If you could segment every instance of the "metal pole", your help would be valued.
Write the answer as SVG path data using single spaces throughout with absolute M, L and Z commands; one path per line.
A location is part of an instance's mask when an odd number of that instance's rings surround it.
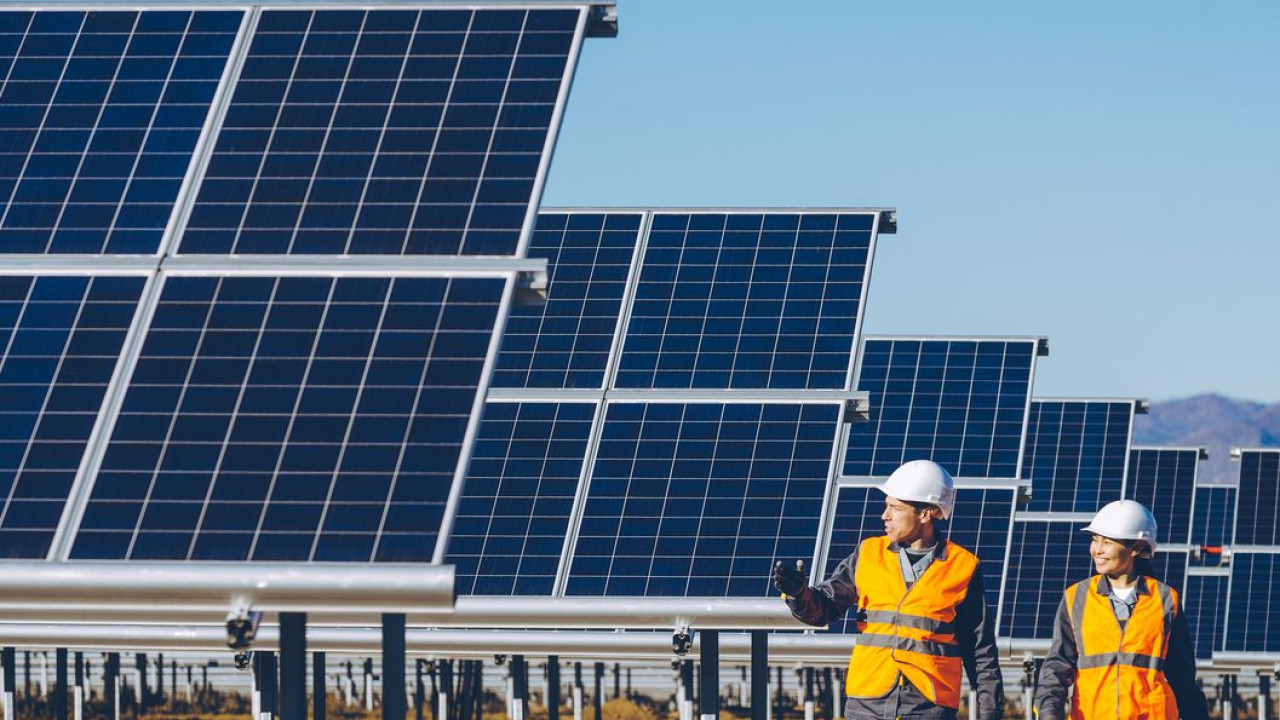
M 558 656 L 550 655 L 547 659 L 547 696 L 545 700 L 548 713 L 548 720 L 560 720 L 560 669 Z
M 2 665 L 3 693 L 3 708 L 5 720 L 16 720 L 15 711 L 16 661 L 16 652 L 14 647 L 4 647 L 0 652 L 0 665 Z
M 602 690 L 604 670 L 604 662 L 596 662 L 594 665 L 594 692 L 593 701 L 595 713 L 594 720 L 603 720 L 603 705 Z
M 159 707 L 163 705 L 165 698 L 165 666 L 163 653 L 159 653 L 156 662 L 156 682 L 155 705 Z
M 574 667 L 573 708 L 573 720 L 583 720 L 583 713 L 582 709 L 583 701 L 582 669 L 581 662 L 575 662 Z
M 83 653 L 78 651 L 74 655 L 74 680 L 73 703 L 73 714 L 74 720 L 82 720 L 83 716 L 83 704 L 85 697 L 85 664 Z
M 777 720 L 784 720 L 786 712 L 785 702 L 784 681 L 784 673 L 783 669 L 780 665 L 776 670 L 776 683 L 777 687 L 775 692 L 777 704 Z
M 1267 673 L 1261 673 L 1259 676 L 1259 691 L 1258 720 L 1270 720 L 1272 714 L 1270 706 L 1271 682 L 1271 676 Z
M 683 700 L 681 704 L 680 714 L 681 720 L 693 720 L 693 709 L 694 705 L 693 696 L 694 681 L 693 662 L 690 660 L 685 660 L 681 662 L 681 681 L 683 693 Z
M 415 720 L 423 720 L 423 708 L 425 700 L 425 691 L 423 674 L 424 660 L 420 658 L 415 660 L 414 710 L 414 714 Z
M 824 720 L 833 720 L 834 712 L 836 705 L 833 688 L 834 688 L 832 668 L 828 667 L 823 669 L 822 675 L 826 699 L 822 704 L 823 708 L 822 716 Z
M 763 631 L 752 631 L 751 637 L 750 691 L 751 707 L 751 720 L 766 720 L 769 702 L 768 683 L 768 633 Z
M 120 658 L 119 653 L 108 653 L 103 670 L 104 701 L 107 720 L 119 720 L 119 680 Z
M 64 648 L 56 648 L 55 653 L 55 677 L 53 697 L 53 708 L 55 720 L 68 720 L 68 705 L 67 701 L 68 689 L 68 651 Z
M 620 676 L 621 674 L 620 663 L 615 662 L 613 666 L 613 679 L 614 683 L 613 694 L 613 699 L 618 699 L 621 695 L 621 687 Z
M 702 720 L 719 720 L 719 631 L 705 631 L 699 632 L 700 660 L 701 675 L 699 679 L 700 696 L 699 701 L 699 712 Z
M 449 720 L 450 702 L 453 687 L 452 660 L 442 660 L 437 662 L 437 671 L 439 675 L 439 685 L 435 720 Z
M 325 652 L 312 652 L 312 714 L 313 720 L 326 720 L 327 712 L 327 668 Z
M 135 668 L 139 675 L 137 701 L 137 714 L 142 714 L 146 712 L 149 706 L 150 700 L 149 686 L 147 677 L 148 661 L 145 653 L 137 653 L 135 657 Z
M 475 695 L 474 712 L 474 716 L 475 720 L 483 720 L 484 700 L 483 661 L 476 661 L 472 663 L 472 670 L 474 679 L 473 686 L 473 691 Z
M 803 703 L 804 711 L 804 720 L 814 720 L 815 716 L 814 689 L 814 672 L 812 667 L 803 667 L 804 696 Z
M 509 670 L 512 681 L 512 705 L 508 708 L 510 720 L 524 720 L 527 715 L 527 678 L 525 672 L 525 656 L 516 654 L 511 657 Z
M 284 612 L 279 614 L 280 632 L 280 660 L 279 664 L 280 698 L 280 720 L 307 720 L 306 675 L 306 635 L 307 615 L 303 613 Z
M 382 634 L 383 648 L 382 671 L 382 707 L 384 720 L 405 720 L 407 712 L 406 701 L 406 670 L 405 666 L 406 642 L 405 628 L 406 618 L 404 614 L 394 613 L 384 613 L 382 617 Z

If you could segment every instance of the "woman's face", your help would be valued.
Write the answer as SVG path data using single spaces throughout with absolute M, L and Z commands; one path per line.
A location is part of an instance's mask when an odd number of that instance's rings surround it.
M 1138 551 L 1128 547 L 1122 542 L 1098 535 L 1093 535 L 1090 546 L 1090 552 L 1094 562 L 1097 573 L 1113 577 L 1125 576 L 1132 573 Z

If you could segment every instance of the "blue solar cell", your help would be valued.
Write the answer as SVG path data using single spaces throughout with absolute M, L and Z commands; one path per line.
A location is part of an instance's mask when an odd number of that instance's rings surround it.
M 978 556 L 989 610 L 994 618 L 1004 569 L 1016 492 L 1013 488 L 962 488 L 958 490 L 952 519 L 943 526 L 946 537 Z M 868 537 L 885 534 L 880 517 L 884 510 L 884 494 L 874 487 L 841 487 L 838 493 L 824 577 L 829 576 L 843 559 L 855 551 L 861 542 Z M 852 632 L 854 628 L 851 617 L 847 617 L 829 627 L 832 632 Z
M 552 594 L 597 405 L 580 403 L 488 403 L 472 454 L 463 493 L 449 541 L 447 561 L 457 566 L 456 590 L 461 595 L 548 595 Z
M 568 595 L 758 597 L 771 595 L 770 568 L 774 558 L 812 558 L 839 414 L 835 405 L 687 404 L 609 404 L 565 590 Z
M 0 277 L 0 403 L 0 555 L 7 558 L 42 558 L 47 555 L 109 382 L 117 364 L 125 336 L 133 318 L 145 280 L 139 277 L 7 277 Z
M 73 546 L 72 557 L 118 559 L 424 561 L 431 559 L 490 342 L 505 281 L 485 278 L 168 277 Z
M 1152 564 L 1156 578 L 1173 588 L 1181 592 L 1186 584 L 1188 567 L 1189 553 L 1181 550 L 1170 550 L 1162 548 L 1152 557 Z
M 1246 450 L 1241 453 L 1240 465 L 1239 506 L 1235 531 L 1235 545 L 1257 545 L 1280 546 L 1280 450 Z
M 0 253 L 156 253 L 243 16 L 242 11 L 100 11 L 0 11 Z
M 874 216 L 870 214 L 717 214 L 657 213 L 653 216 L 615 383 L 619 388 L 706 388 L 845 389 L 870 259 Z
M 1195 490 L 1195 481 L 1200 455 L 1199 449 L 1133 448 L 1130 454 L 1130 470 L 1126 496 L 1145 505 L 1155 516 L 1159 530 L 1158 540 L 1163 543 L 1186 544 L 1191 542 L 1191 524 Z
M 1280 652 L 1280 603 L 1275 601 L 1276 588 L 1280 586 L 1280 553 L 1236 553 L 1232 560 L 1224 643 L 1224 649 L 1228 651 L 1257 652 Z
M 525 388 L 602 388 L 640 227 L 641 213 L 583 213 L 541 213 L 527 255 L 532 258 L 545 258 L 548 262 L 548 296 L 545 305 L 515 305 L 509 314 L 492 383 L 494 387 Z
M 1093 512 L 1108 502 L 1121 499 L 1125 479 L 1134 406 L 1133 401 L 1050 401 L 1034 400 L 1029 413 L 1023 465 L 1025 478 L 1032 481 L 1032 501 L 1027 510 L 1042 512 Z
M 1079 531 L 1085 523 L 1070 521 L 1015 521 L 1007 577 L 1004 589 L 999 636 L 1023 639 L 1052 639 L 1055 615 L 1067 587 L 1095 574 L 1089 551 L 1090 535 Z
M 1186 579 L 1185 587 L 1181 596 L 1183 610 L 1186 616 L 1197 658 L 1202 659 L 1210 659 L 1213 651 L 1222 649 L 1223 633 L 1227 610 L 1228 575 L 1205 575 L 1189 574 Z
M 1237 488 L 1233 486 L 1201 484 L 1195 487 L 1195 506 L 1192 521 L 1191 542 L 1193 546 L 1216 548 L 1231 544 L 1234 534 Z M 1206 551 L 1193 563 L 1203 566 L 1216 566 L 1220 564 L 1222 555 L 1218 552 Z
M 907 460 L 932 459 L 945 467 L 956 477 L 1017 479 L 1037 344 L 1036 340 L 989 340 L 868 338 L 863 344 L 857 388 L 870 394 L 872 421 L 850 425 L 843 473 L 850 477 L 885 477 Z
M 271 254 L 514 255 L 535 195 L 536 178 L 547 159 L 544 153 L 581 15 L 578 9 L 268 10 L 262 14 L 181 244 L 187 254 Z

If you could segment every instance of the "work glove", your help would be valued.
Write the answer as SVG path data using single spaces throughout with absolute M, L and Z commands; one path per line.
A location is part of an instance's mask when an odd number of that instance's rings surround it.
M 784 561 L 778 560 L 774 567 L 773 584 L 780 592 L 788 596 L 797 596 L 807 585 L 807 575 L 804 570 L 804 560 L 797 560 L 794 569 L 789 569 Z

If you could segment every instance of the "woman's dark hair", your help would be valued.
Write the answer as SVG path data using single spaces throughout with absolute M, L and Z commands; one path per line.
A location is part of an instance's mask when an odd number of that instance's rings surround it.
M 1133 540 L 1129 541 L 1124 541 L 1124 545 L 1131 550 L 1139 550 L 1141 554 L 1136 557 L 1134 563 L 1134 569 L 1136 573 L 1160 581 L 1161 579 L 1156 574 L 1154 566 L 1150 554 L 1150 547 L 1145 541 L 1139 540 Z

